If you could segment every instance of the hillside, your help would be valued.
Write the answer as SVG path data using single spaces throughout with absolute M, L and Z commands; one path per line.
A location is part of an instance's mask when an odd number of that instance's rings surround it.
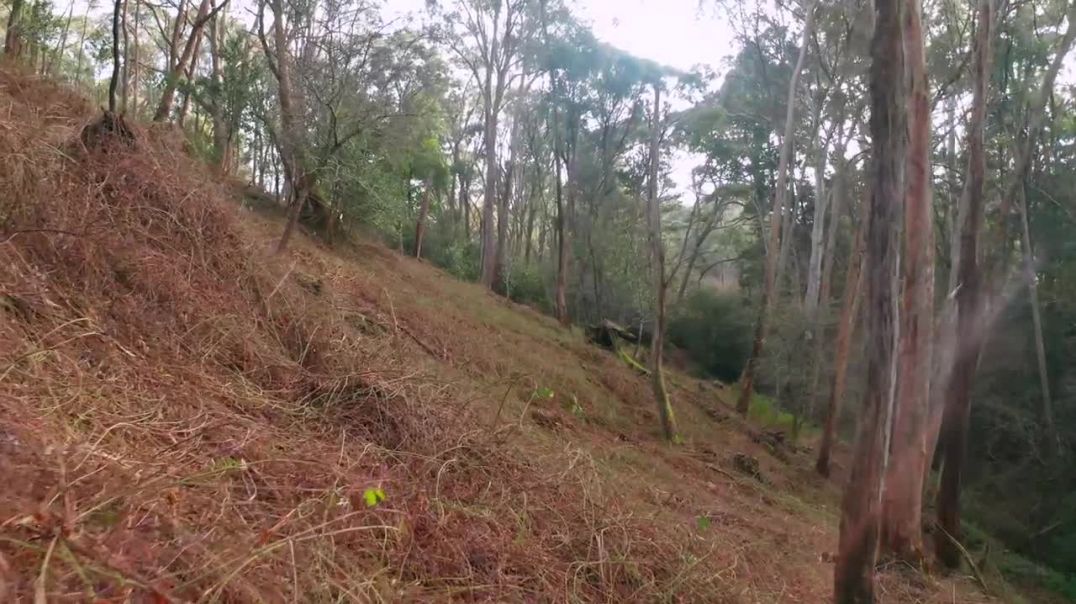
M 541 601 L 825 602 L 829 599 L 840 476 L 826 483 L 811 472 L 809 451 L 767 443 L 762 428 L 733 416 L 728 389 L 672 373 L 672 395 L 687 442 L 674 448 L 661 444 L 648 383 L 615 357 L 546 317 L 372 243 L 359 241 L 330 249 L 303 235 L 280 257 L 270 253 L 281 223 L 242 207 L 238 186 L 216 179 L 186 155 L 176 132 L 134 125 L 135 140 L 79 143 L 79 133 L 97 112 L 76 94 L 49 83 L 3 71 L 0 81 L 0 455 L 0 601 Z M 969 579 L 929 577 L 893 564 L 881 576 L 887 602 L 994 602 Z

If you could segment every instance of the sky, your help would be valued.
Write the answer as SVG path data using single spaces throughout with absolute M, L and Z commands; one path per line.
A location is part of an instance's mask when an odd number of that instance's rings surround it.
M 707 0 L 577 0 L 574 4 L 576 14 L 591 25 L 595 33 L 600 39 L 632 54 L 683 70 L 699 64 L 709 64 L 717 69 L 734 50 L 734 34 L 727 21 L 712 7 L 706 7 Z
M 686 71 L 697 65 L 705 64 L 720 72 L 723 64 L 736 50 L 734 33 L 727 20 L 722 18 L 713 6 L 705 5 L 713 0 L 576 0 L 573 11 L 583 20 L 588 22 L 599 39 L 639 57 L 653 60 L 667 66 Z M 688 193 L 691 182 L 691 170 L 702 162 L 701 156 L 677 149 L 670 159 L 670 179 L 675 184 L 672 192 L 682 194 L 681 203 L 694 201 Z
M 580 20 L 589 25 L 600 40 L 636 56 L 655 61 L 663 65 L 686 71 L 697 65 L 706 64 L 721 73 L 723 63 L 736 51 L 734 33 L 728 21 L 720 16 L 715 0 L 567 0 L 572 11 Z M 674 192 L 683 194 L 689 190 L 691 171 L 702 159 L 685 151 L 676 151 L 670 159 Z M 426 0 L 385 0 L 386 13 L 415 14 L 421 20 Z M 674 110 L 684 108 L 687 103 L 673 101 Z

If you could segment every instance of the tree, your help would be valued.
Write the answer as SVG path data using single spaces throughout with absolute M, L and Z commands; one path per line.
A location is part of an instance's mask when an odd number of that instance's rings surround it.
M 516 75 L 513 71 L 520 61 L 522 48 L 530 33 L 529 0 L 458 0 L 455 12 L 448 14 L 448 43 L 456 55 L 469 71 L 480 91 L 483 112 L 485 177 L 480 233 L 482 255 L 480 282 L 487 287 L 493 287 L 496 264 L 496 241 L 494 211 L 498 193 L 498 164 L 497 159 L 498 127 L 507 89 Z
M 666 320 L 666 306 L 667 286 L 665 275 L 664 245 L 662 241 L 661 216 L 658 182 L 660 158 L 661 118 L 661 85 L 659 80 L 653 83 L 654 97 L 650 128 L 649 165 L 647 184 L 647 220 L 650 249 L 651 267 L 655 295 L 653 329 L 651 337 L 650 375 L 664 438 L 671 442 L 678 438 L 675 418 L 669 399 L 664 377 L 663 363 Z
M 867 382 L 857 433 L 854 458 L 842 501 L 838 552 L 834 578 L 835 601 L 839 604 L 871 603 L 875 600 L 874 569 L 878 555 L 882 496 L 890 421 L 894 400 L 897 363 L 898 298 L 897 291 L 900 209 L 905 192 L 904 187 L 906 113 L 904 87 L 904 39 L 900 0 L 875 0 L 875 26 L 871 48 L 870 89 L 871 179 L 872 195 L 868 221 L 866 277 Z
M 973 72 L 974 78 L 971 114 L 967 129 L 968 175 L 961 203 L 964 207 L 960 213 L 962 221 L 957 232 L 960 244 L 958 257 L 956 303 L 957 317 L 956 332 L 948 335 L 955 338 L 957 333 L 970 334 L 977 330 L 976 320 L 982 301 L 982 289 L 979 246 L 984 224 L 986 156 L 984 134 L 991 67 L 994 13 L 992 0 L 980 0 L 977 11 Z M 970 341 L 964 346 L 957 346 L 952 374 L 947 384 L 938 384 L 945 389 L 946 401 L 942 438 L 945 458 L 938 497 L 938 522 L 941 534 L 935 541 L 936 552 L 942 563 L 952 568 L 959 566 L 960 554 L 956 540 L 960 536 L 959 495 L 973 380 L 980 350 L 979 341 Z
M 864 280 L 864 251 L 867 218 L 863 218 L 857 230 L 853 250 L 848 261 L 848 266 L 837 334 L 835 339 L 834 370 L 815 469 L 820 475 L 828 477 L 830 473 L 830 460 L 833 446 L 836 440 L 836 431 L 837 421 L 846 390 L 849 357 Z
M 315 189 L 316 183 L 315 178 L 309 167 L 308 153 L 303 139 L 299 101 L 292 79 L 292 60 L 288 48 L 289 39 L 285 32 L 285 17 L 284 0 L 262 0 L 259 4 L 258 18 L 259 38 L 263 47 L 267 64 L 277 81 L 280 128 L 277 137 L 286 176 L 291 186 L 290 207 L 285 227 L 276 248 L 277 254 L 284 251 L 297 224 L 302 211 Z M 273 13 L 273 44 L 271 48 L 266 37 L 264 20 L 266 4 Z
M 22 32 L 25 9 L 25 0 L 12 0 L 5 34 L 4 49 L 4 54 L 9 56 L 18 57 L 21 55 L 24 41 Z
M 813 2 L 806 10 L 805 20 L 798 57 L 789 82 L 784 134 L 779 164 L 768 238 L 762 299 L 751 353 L 740 380 L 740 393 L 737 403 L 737 411 L 743 416 L 748 412 L 754 391 L 755 377 L 765 344 L 769 321 L 776 302 L 776 293 L 779 252 L 781 245 L 781 231 L 788 191 L 788 174 L 792 157 L 796 98 L 799 78 L 808 50 L 808 45 L 815 17 L 815 6 Z
M 117 108 L 117 91 L 121 75 L 120 30 L 121 18 L 124 4 L 123 0 L 115 0 L 113 9 L 112 22 L 112 70 L 109 84 L 108 95 L 108 109 L 109 113 L 115 115 Z
M 930 101 L 927 81 L 925 47 L 918 0 L 908 0 L 903 7 L 903 47 L 908 86 L 907 97 L 908 138 L 905 173 L 903 241 L 899 339 L 899 371 L 883 503 L 883 536 L 887 548 L 906 560 L 918 561 L 922 560 L 921 510 L 928 451 L 927 434 L 932 365 L 934 260 L 933 209 L 931 201 L 930 142 Z
M 189 79 L 188 73 L 196 57 L 197 50 L 200 44 L 205 25 L 215 18 L 216 14 L 227 6 L 229 0 L 222 0 L 218 6 L 212 6 L 214 0 L 201 0 L 196 19 L 192 24 L 190 33 L 181 53 L 166 75 L 164 87 L 153 120 L 159 122 L 169 119 L 171 114 L 177 87 L 184 78 Z M 280 5 L 277 1 L 273 6 Z

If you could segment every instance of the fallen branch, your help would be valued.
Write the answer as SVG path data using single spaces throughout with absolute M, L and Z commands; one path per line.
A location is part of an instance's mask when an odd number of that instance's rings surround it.
M 974 561 L 970 553 L 960 542 L 947 531 L 939 523 L 935 522 L 934 525 L 959 551 L 971 570 L 975 579 L 985 593 L 990 594 L 991 592 L 978 566 Z

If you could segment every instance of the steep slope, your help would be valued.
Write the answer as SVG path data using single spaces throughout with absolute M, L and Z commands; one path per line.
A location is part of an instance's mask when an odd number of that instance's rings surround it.
M 725 388 L 673 374 L 670 383 L 687 443 L 672 448 L 661 444 L 647 382 L 620 361 L 545 317 L 378 246 L 362 242 L 330 250 L 302 236 L 283 257 L 269 254 L 280 224 L 241 207 L 235 189 L 188 158 L 175 132 L 135 127 L 135 140 L 82 145 L 78 134 L 96 111 L 76 95 L 47 82 L 0 71 L 0 478 L 0 601 L 58 600 L 153 601 L 555 601 L 822 602 L 828 600 L 836 521 L 836 487 L 814 477 L 804 456 L 793 448 L 767 446 L 759 430 L 730 415 Z M 893 568 L 882 576 L 889 602 L 990 602 L 966 580 L 936 580 Z

